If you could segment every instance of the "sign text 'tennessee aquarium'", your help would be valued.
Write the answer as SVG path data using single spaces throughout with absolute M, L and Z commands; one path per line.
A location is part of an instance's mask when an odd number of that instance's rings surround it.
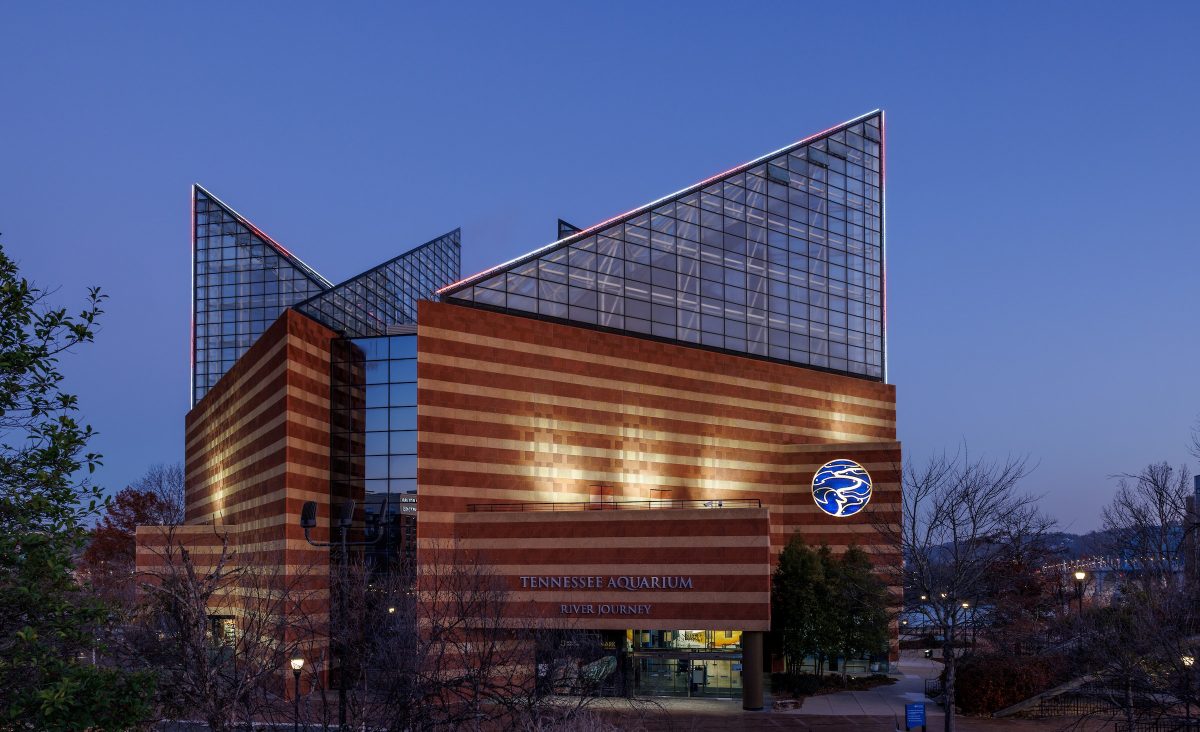
M 613 576 L 593 575 L 550 575 L 548 576 L 519 576 L 520 589 L 605 590 L 609 589 L 634 591 L 651 590 L 693 590 L 693 577 L 673 576 L 617 575 Z

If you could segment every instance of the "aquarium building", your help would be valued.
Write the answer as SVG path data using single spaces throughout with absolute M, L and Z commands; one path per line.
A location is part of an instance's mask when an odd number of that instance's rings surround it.
M 877 526 L 900 520 L 895 388 L 886 381 L 884 115 L 876 110 L 584 229 L 560 225 L 560 239 L 468 278 L 460 275 L 460 231 L 454 230 L 336 285 L 200 186 L 193 188 L 193 292 L 191 408 L 186 418 L 187 525 L 178 530 L 201 546 L 219 525 L 232 542 L 287 569 L 329 562 L 326 550 L 307 543 L 297 521 L 305 501 L 319 503 L 317 538 L 327 537 L 334 506 L 345 498 L 356 500 L 358 525 L 388 528 L 387 541 L 371 550 L 421 563 L 448 545 L 468 550 L 506 582 L 513 624 L 547 623 L 600 631 L 633 672 L 636 693 L 741 697 L 747 708 L 761 707 L 765 633 L 770 629 L 770 582 L 774 556 L 797 532 L 812 544 L 865 547 L 881 564 L 900 560 Z

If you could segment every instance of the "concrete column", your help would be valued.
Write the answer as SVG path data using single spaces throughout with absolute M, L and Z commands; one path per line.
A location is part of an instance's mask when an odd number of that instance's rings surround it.
M 759 631 L 742 631 L 742 672 L 743 694 L 743 709 L 755 711 L 763 710 L 763 633 Z

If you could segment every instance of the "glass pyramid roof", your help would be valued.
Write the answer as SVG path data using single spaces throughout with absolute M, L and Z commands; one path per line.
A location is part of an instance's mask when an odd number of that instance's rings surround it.
M 444 300 L 770 359 L 879 380 L 885 379 L 884 358 L 883 113 L 876 110 L 622 215 L 570 235 L 540 249 L 438 291 Z
M 199 185 L 193 187 L 194 230 L 193 253 L 192 405 L 198 402 L 286 309 L 292 307 L 347 337 L 386 335 L 395 326 L 416 323 L 417 300 L 434 298 L 436 290 L 460 278 L 460 230 L 455 229 L 336 286 Z
M 296 309 L 347 337 L 387 336 L 390 326 L 416 323 L 417 300 L 433 298 L 437 290 L 458 278 L 460 271 L 460 230 L 456 229 L 295 305 Z

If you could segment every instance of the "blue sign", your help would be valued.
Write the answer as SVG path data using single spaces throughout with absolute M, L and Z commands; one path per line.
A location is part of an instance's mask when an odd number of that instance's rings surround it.
M 919 726 L 924 727 L 926 724 L 926 708 L 925 703 L 912 703 L 905 705 L 906 721 L 906 729 L 911 729 Z
M 812 489 L 813 498 L 820 509 L 827 514 L 836 517 L 847 517 L 856 514 L 869 502 L 872 492 L 872 481 L 867 471 L 856 462 L 846 459 L 838 459 L 827 463 L 817 470 L 813 478 Z

